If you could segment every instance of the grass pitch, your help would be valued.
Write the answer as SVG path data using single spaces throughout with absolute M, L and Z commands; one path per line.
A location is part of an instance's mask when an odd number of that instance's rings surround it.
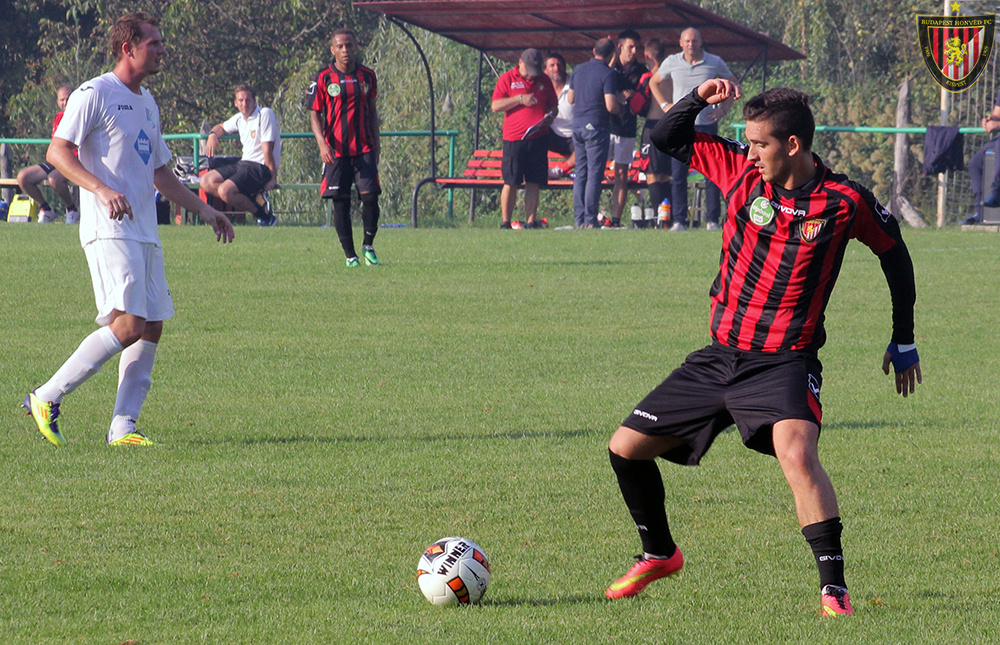
M 636 600 L 608 602 L 605 587 L 625 571 L 640 546 L 607 462 L 606 440 L 628 410 L 690 352 L 708 343 L 708 290 L 719 261 L 718 235 L 709 232 L 613 231 L 382 230 L 376 243 L 384 265 L 347 270 L 333 229 L 240 227 L 235 244 L 222 248 L 204 226 L 161 228 L 176 317 L 167 323 L 140 427 L 161 445 L 148 449 L 110 449 L 103 444 L 114 398 L 116 360 L 65 400 L 61 420 L 68 447 L 49 446 L 17 407 L 26 392 L 46 380 L 94 326 L 93 293 L 75 227 L 0 224 L 0 359 L 5 419 L 0 456 L 0 641 L 7 643 L 679 643 L 996 643 L 996 598 L 1000 590 L 996 325 L 1000 317 L 1000 238 L 990 234 L 906 231 L 918 279 L 917 337 L 926 382 L 905 401 L 878 368 L 890 331 L 888 292 L 874 255 L 853 243 L 828 313 L 822 456 L 841 499 L 853 619 L 821 620 L 815 566 L 795 521 L 792 500 L 775 461 L 744 449 L 732 432 L 720 438 L 699 469 L 662 464 L 672 528 L 688 562 L 679 578 L 655 583 Z M 416 561 L 426 544 L 451 534 L 478 541 L 493 561 L 493 581 L 482 606 L 438 609 L 423 601 L 415 581 Z

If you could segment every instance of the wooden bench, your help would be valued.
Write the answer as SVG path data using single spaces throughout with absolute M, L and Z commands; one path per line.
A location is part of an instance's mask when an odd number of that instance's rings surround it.
M 9 202 L 14 194 L 20 193 L 20 188 L 18 183 L 16 177 L 2 177 L 0 180 L 0 197 Z
M 420 189 L 427 184 L 435 184 L 438 188 L 449 189 L 459 188 L 468 189 L 498 189 L 504 186 L 501 167 L 503 154 L 501 150 L 476 150 L 460 177 L 427 177 L 418 182 L 413 192 L 411 216 L 412 226 L 418 227 L 418 198 Z M 646 188 L 645 180 L 640 180 L 638 164 L 640 154 L 638 150 L 634 154 L 633 160 L 628 172 L 626 189 L 632 191 Z M 548 179 L 547 184 L 542 186 L 542 190 L 572 190 L 574 183 L 573 179 L 566 177 L 558 179 Z M 611 159 L 606 164 L 601 190 L 611 190 L 614 185 L 614 173 Z M 548 152 L 548 168 L 552 169 L 562 162 L 565 158 L 553 152 Z

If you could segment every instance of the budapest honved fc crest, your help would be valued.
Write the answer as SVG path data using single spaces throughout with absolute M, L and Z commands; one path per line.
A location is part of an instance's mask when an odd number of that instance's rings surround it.
M 815 240 L 824 226 L 826 220 L 820 219 L 808 219 L 801 222 L 800 227 L 800 236 L 804 241 L 811 242 Z
M 965 91 L 977 81 L 985 69 L 993 52 L 995 15 L 971 16 L 941 16 L 917 15 L 918 36 L 923 59 L 934 80 L 946 90 L 955 93 Z

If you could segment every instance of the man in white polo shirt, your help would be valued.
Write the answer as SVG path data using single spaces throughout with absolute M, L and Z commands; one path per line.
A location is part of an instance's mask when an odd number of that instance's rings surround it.
M 254 89 L 244 83 L 236 88 L 234 104 L 238 112 L 226 121 L 213 127 L 206 143 L 205 153 L 209 158 L 214 156 L 221 136 L 238 132 L 242 146 L 242 159 L 238 162 L 213 169 L 202 176 L 200 183 L 203 190 L 218 197 L 235 208 L 254 215 L 259 226 L 273 226 L 277 221 L 266 200 L 257 201 L 257 196 L 275 187 L 280 159 L 281 139 L 276 114 L 269 108 L 257 105 Z

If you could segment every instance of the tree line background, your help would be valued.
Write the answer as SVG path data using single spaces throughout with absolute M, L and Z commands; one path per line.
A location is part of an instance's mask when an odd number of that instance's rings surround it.
M 168 52 L 164 71 L 145 83 L 159 102 L 165 133 L 196 132 L 233 114 L 232 89 L 245 81 L 256 88 L 259 103 L 276 110 L 283 132 L 309 132 L 308 115 L 301 97 L 318 70 L 329 62 L 329 35 L 337 26 L 350 25 L 359 35 L 364 63 L 377 71 L 380 87 L 379 107 L 383 131 L 427 130 L 430 126 L 426 78 L 416 50 L 400 29 L 377 15 L 338 0 L 0 0 L 0 135 L 8 137 L 49 137 L 55 90 L 60 84 L 76 85 L 111 68 L 106 35 L 117 16 L 142 9 L 159 17 Z M 767 86 L 790 85 L 810 93 L 818 124 L 895 126 L 897 87 L 910 78 L 912 124 L 922 126 L 940 123 L 939 89 L 925 69 L 917 43 L 916 14 L 943 14 L 940 2 L 892 0 L 704 0 L 696 4 L 782 41 L 807 55 L 805 60 L 768 65 Z M 480 105 L 475 101 L 477 51 L 413 27 L 430 64 L 435 86 L 438 130 L 458 130 L 457 169 L 459 173 L 472 152 L 476 110 L 483 114 L 480 147 L 499 148 L 501 116 L 490 113 L 489 102 L 497 74 L 510 66 L 499 60 L 485 66 Z M 813 146 L 830 166 L 869 186 L 887 202 L 893 187 L 893 137 L 869 134 L 821 134 Z M 402 138 L 383 140 L 383 216 L 386 221 L 408 221 L 413 186 L 430 172 L 427 139 Z M 974 126 L 991 109 L 997 86 L 994 64 L 971 90 L 953 97 L 950 124 Z M 312 139 L 285 140 L 280 181 L 288 184 L 318 182 L 321 164 Z M 902 190 L 932 220 L 936 187 L 934 179 L 921 176 L 922 137 L 911 137 L 909 171 Z M 275 206 L 285 223 L 323 224 L 326 217 L 314 192 L 282 191 Z M 444 192 L 423 190 L 420 221 L 436 225 L 462 225 L 467 219 L 469 192 L 456 191 L 454 218 L 448 218 Z M 964 173 L 953 174 L 949 220 L 962 219 L 970 207 Z M 761 90 L 761 69 L 730 61 L 730 68 L 743 79 L 745 97 Z M 566 193 L 543 192 L 542 213 L 571 216 Z M 497 191 L 479 191 L 479 219 L 495 225 Z M 43 147 L 14 146 L 15 168 L 42 160 Z M 1000 10 L 998 3 L 962 2 L 964 14 L 990 14 Z M 446 139 L 438 139 L 437 174 L 447 174 Z M 986 134 L 965 137 L 969 154 L 985 142 Z M 729 123 L 743 119 L 734 109 L 723 123 L 721 133 L 732 135 Z M 173 146 L 175 155 L 190 155 L 190 145 Z M 636 27 L 643 37 L 664 36 Z M 222 152 L 238 154 L 237 143 Z

